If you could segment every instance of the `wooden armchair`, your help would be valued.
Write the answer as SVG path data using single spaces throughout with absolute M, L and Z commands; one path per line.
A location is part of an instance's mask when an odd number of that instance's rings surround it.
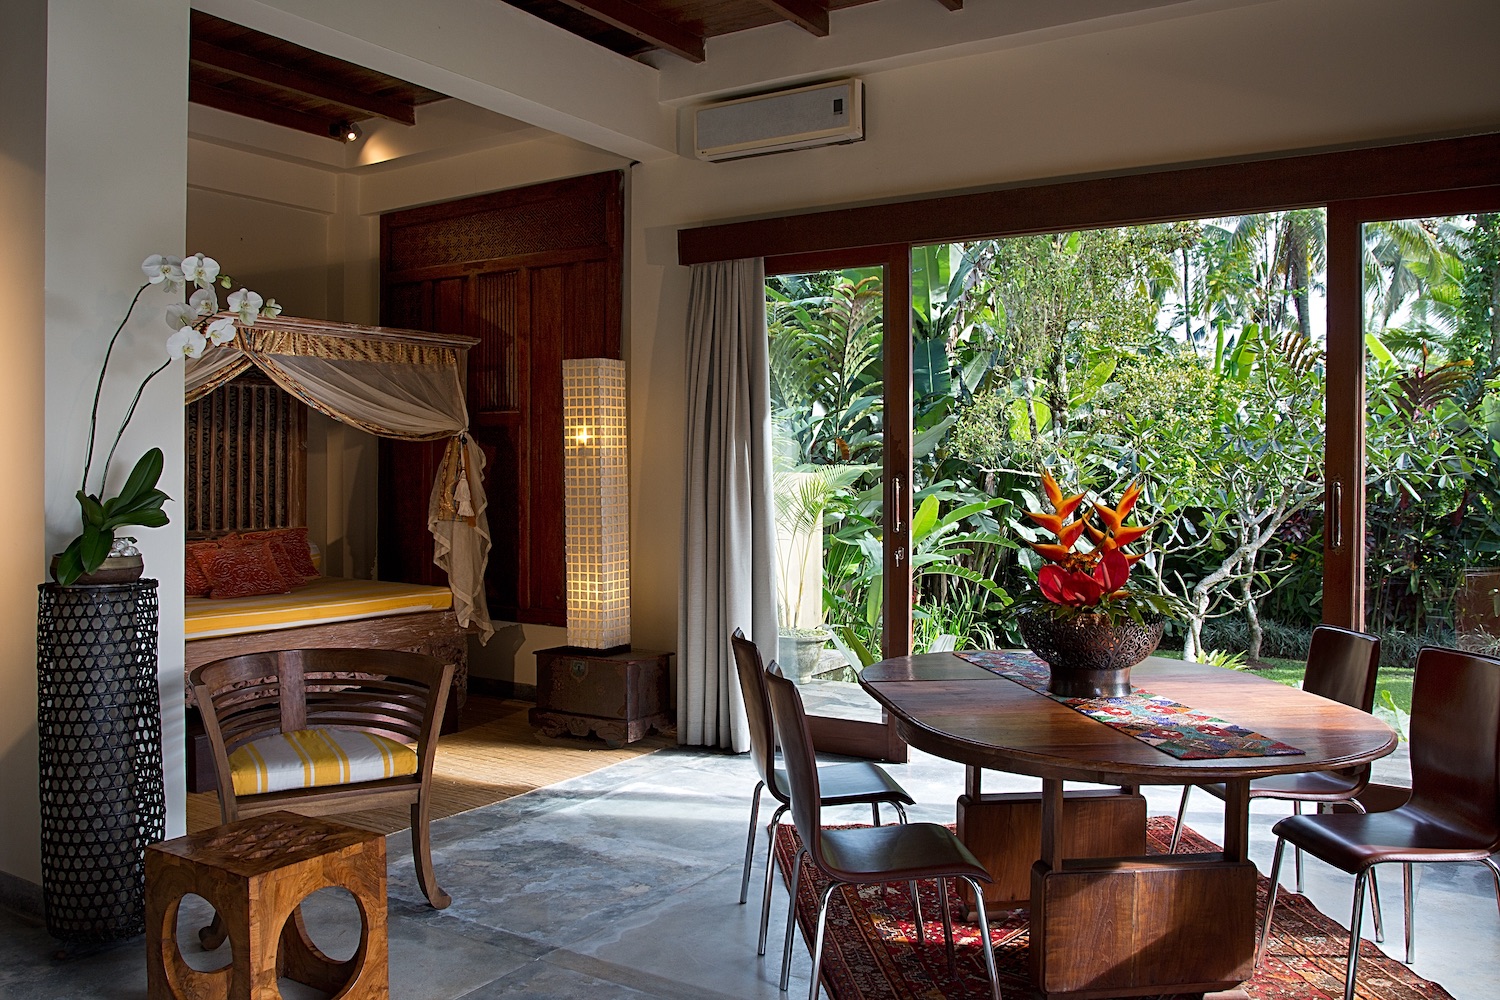
M 452 900 L 438 885 L 432 868 L 429 831 L 430 787 L 438 733 L 454 667 L 422 654 L 390 650 L 329 648 L 258 652 L 212 661 L 191 671 L 190 682 L 202 714 L 217 774 L 223 822 L 281 809 L 314 816 L 400 804 L 410 805 L 414 862 L 420 886 L 433 908 L 446 908 Z

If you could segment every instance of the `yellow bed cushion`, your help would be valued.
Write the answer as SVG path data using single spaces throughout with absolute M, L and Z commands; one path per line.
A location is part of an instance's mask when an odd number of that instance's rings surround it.
M 322 577 L 289 593 L 221 600 L 186 598 L 185 637 L 189 640 L 291 628 L 396 614 L 449 609 L 452 605 L 452 592 L 446 588 L 391 582 Z
M 380 736 L 353 730 L 315 728 L 263 737 L 238 748 L 228 757 L 235 796 L 249 795 L 303 788 L 341 785 L 414 774 L 418 765 L 416 753 L 408 746 Z

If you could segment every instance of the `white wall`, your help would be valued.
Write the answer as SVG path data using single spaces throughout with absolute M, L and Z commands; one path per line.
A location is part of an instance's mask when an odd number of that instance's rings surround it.
M 0 309 L 7 356 L 0 399 L 9 480 L 4 504 L 11 545 L 5 548 L 7 650 L 0 658 L 0 749 L 0 796 L 7 814 L 0 826 L 0 870 L 30 880 L 39 879 L 34 632 L 35 585 L 45 579 L 46 553 L 59 551 L 80 529 L 77 501 L 93 383 L 108 340 L 143 279 L 138 265 L 149 252 L 179 252 L 184 235 L 185 139 L 188 8 L 186 0 L 152 0 L 150 4 L 104 5 L 77 0 L 14 0 L 4 5 L 0 31 L 5 107 L 0 175 L 7 223 L 0 230 L 0 257 L 6 264 Z M 180 496 L 182 448 L 181 369 L 162 374 L 144 396 L 112 471 L 110 487 L 116 490 L 136 458 L 154 444 L 167 455 L 161 488 Z M 136 386 L 165 356 L 164 298 L 153 288 L 120 338 L 100 412 L 103 443 L 95 473 Z M 163 600 L 159 620 L 160 682 L 164 706 L 182 704 L 182 605 Z M 163 595 L 182 593 L 182 528 L 178 524 L 139 533 L 149 575 L 159 579 Z M 163 712 L 169 836 L 183 829 L 181 711 Z

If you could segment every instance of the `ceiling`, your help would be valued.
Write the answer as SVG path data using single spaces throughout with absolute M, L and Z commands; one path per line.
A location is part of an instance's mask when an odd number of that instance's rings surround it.
M 338 141 L 343 124 L 377 118 L 414 125 L 417 107 L 445 98 L 442 94 L 193 9 L 191 16 L 189 100 L 194 103 Z M 705 62 L 705 39 L 785 21 L 819 37 L 829 35 L 829 12 L 876 0 L 493 0 L 505 2 L 611 51 L 634 58 L 664 51 L 693 62 Z M 935 9 L 961 10 L 964 0 L 932 0 Z

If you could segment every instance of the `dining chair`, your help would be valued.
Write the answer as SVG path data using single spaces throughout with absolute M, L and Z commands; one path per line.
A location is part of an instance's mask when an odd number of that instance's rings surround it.
M 1302 689 L 1369 713 L 1372 709 L 1380 655 L 1380 639 L 1373 635 L 1329 625 L 1318 625 L 1311 634 Z M 1320 811 L 1328 803 L 1350 803 L 1358 810 L 1358 795 L 1369 781 L 1369 765 L 1343 770 L 1277 775 L 1251 781 L 1249 798 L 1292 801 L 1294 813 L 1300 814 L 1303 802 L 1318 803 Z M 1189 797 L 1195 785 L 1184 786 L 1168 853 L 1177 853 Z M 1196 786 L 1223 800 L 1226 787 L 1219 783 Z M 1300 852 L 1295 856 L 1296 890 L 1302 892 L 1302 862 Z
M 757 821 L 762 789 L 768 789 L 779 804 L 768 825 L 768 849 L 757 954 L 765 955 L 772 888 L 772 855 L 776 825 L 789 808 L 790 798 L 785 770 L 776 765 L 777 740 L 765 683 L 765 667 L 757 645 L 736 628 L 731 640 L 748 722 L 752 754 L 759 778 L 753 792 L 739 903 L 746 903 L 757 829 Z M 903 823 L 907 822 L 904 806 L 915 801 L 884 769 L 867 761 L 821 767 L 821 805 L 830 806 L 870 804 L 875 826 L 881 826 L 879 805 L 886 802 L 895 808 Z
M 802 845 L 791 864 L 790 897 L 780 983 L 783 992 L 788 987 L 799 879 L 804 855 L 831 881 L 821 895 L 812 952 L 810 1000 L 819 995 L 821 958 L 832 891 L 852 885 L 933 879 L 938 881 L 941 915 L 950 967 L 954 957 L 951 917 L 946 880 L 954 878 L 966 881 L 976 900 L 983 898 L 980 883 L 991 881 L 988 871 L 947 827 L 929 822 L 841 829 L 823 829 L 821 814 L 823 799 L 818 768 L 800 692 L 773 664 L 764 676 L 777 732 L 781 739 L 791 810 Z M 980 938 L 993 1000 L 1000 1000 L 1000 986 L 983 905 L 976 907 Z
M 1410 734 L 1411 792 L 1407 802 L 1387 811 L 1316 814 L 1284 818 L 1272 828 L 1278 838 L 1270 878 L 1269 896 L 1256 961 L 1265 951 L 1277 896 L 1277 881 L 1285 846 L 1288 842 L 1355 877 L 1344 1000 L 1354 1000 L 1365 881 L 1379 863 L 1402 862 L 1407 963 L 1414 961 L 1412 864 L 1473 861 L 1488 865 L 1500 888 L 1500 870 L 1492 856 L 1500 849 L 1500 660 L 1483 655 L 1425 646 L 1419 653 L 1413 689 Z
M 430 851 L 430 789 L 439 729 L 454 668 L 428 655 L 393 650 L 326 648 L 258 652 L 211 661 L 193 670 L 189 678 L 212 751 L 223 823 L 281 809 L 317 816 L 395 805 L 409 805 L 413 856 L 418 882 L 430 905 L 440 910 L 452 901 L 435 880 Z

